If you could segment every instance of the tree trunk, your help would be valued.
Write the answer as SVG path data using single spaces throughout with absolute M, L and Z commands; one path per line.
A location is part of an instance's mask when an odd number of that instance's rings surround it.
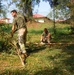
M 56 33 L 55 22 L 55 8 L 53 8 L 53 31 L 55 35 Z

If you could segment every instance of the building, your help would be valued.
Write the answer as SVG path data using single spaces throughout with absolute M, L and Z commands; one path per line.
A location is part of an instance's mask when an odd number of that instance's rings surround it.
M 1 18 L 0 21 L 0 23 L 9 23 L 9 20 L 11 19 L 7 18 Z
M 33 17 L 34 18 L 36 22 L 43 23 L 48 21 L 48 18 L 47 17 L 40 14 L 34 14 Z

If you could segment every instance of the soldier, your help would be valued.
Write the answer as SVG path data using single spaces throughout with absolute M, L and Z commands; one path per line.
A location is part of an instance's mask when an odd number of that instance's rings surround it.
M 13 33 L 17 30 L 18 34 L 18 44 L 20 49 L 23 62 L 25 62 L 25 58 L 27 57 L 27 53 L 25 47 L 26 42 L 27 28 L 25 23 L 25 19 L 23 15 L 17 14 L 17 11 L 16 10 L 12 10 L 11 12 L 11 16 L 12 15 L 14 19 L 13 20 L 12 31 L 12 35 L 13 37 Z
M 44 30 L 41 36 L 41 41 L 40 39 L 41 43 L 41 44 L 46 43 L 50 44 L 51 35 L 48 31 L 47 28 L 44 28 Z

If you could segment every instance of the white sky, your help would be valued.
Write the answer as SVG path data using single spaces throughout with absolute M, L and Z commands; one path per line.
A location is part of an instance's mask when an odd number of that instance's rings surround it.
M 41 14 L 45 16 L 48 15 L 48 14 L 51 10 L 51 8 L 48 2 L 45 2 L 41 1 L 38 7 L 38 5 L 35 6 L 33 13 L 36 13 Z

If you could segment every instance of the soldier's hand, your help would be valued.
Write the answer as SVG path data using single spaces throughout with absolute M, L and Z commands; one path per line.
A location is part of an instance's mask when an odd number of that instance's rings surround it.
M 11 37 L 13 37 L 13 32 L 11 32 Z

